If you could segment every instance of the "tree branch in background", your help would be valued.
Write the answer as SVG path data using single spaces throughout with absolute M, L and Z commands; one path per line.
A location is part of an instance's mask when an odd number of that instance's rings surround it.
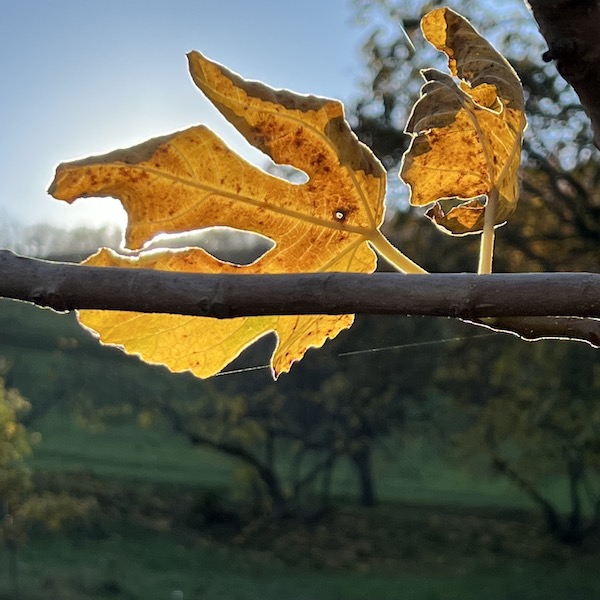
M 353 273 L 333 273 L 266 275 L 209 275 L 120 268 L 93 267 L 51 262 L 17 256 L 10 251 L 0 251 L 0 297 L 22 300 L 60 311 L 79 309 L 96 309 L 191 315 L 219 318 L 270 315 L 367 313 L 454 317 L 498 330 L 516 333 L 527 339 L 543 337 L 565 337 L 582 340 L 596 346 L 600 345 L 600 274 L 572 273 L 497 274 L 486 276 L 471 274 L 431 274 L 423 277 L 388 273 L 363 274 Z
M 600 34 L 600 5 L 595 0 L 529 0 L 530 7 L 548 46 L 548 50 L 543 57 L 546 61 L 555 61 L 559 73 L 576 91 L 591 121 L 596 146 L 600 147 L 600 46 L 597 39 Z

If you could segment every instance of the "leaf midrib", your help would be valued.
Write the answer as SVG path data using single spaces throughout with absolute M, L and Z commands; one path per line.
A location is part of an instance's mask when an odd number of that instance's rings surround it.
M 313 225 L 337 231 L 345 231 L 361 235 L 367 239 L 376 231 L 376 227 L 368 228 L 357 226 L 339 224 L 304 213 L 283 207 L 273 205 L 251 197 L 227 191 L 205 184 L 171 174 L 151 167 L 139 165 L 126 165 L 130 168 L 137 169 L 148 174 L 167 179 L 171 181 L 203 191 L 207 194 L 220 196 L 235 201 L 262 208 L 279 215 L 290 218 L 307 222 Z M 135 225 L 149 225 L 155 223 L 162 223 L 174 220 L 172 218 L 156 219 L 145 221 L 138 221 Z M 184 213 L 178 213 L 179 217 L 194 210 L 195 206 Z M 291 184 L 299 188 L 308 184 L 306 183 L 299 186 Z M 203 202 L 206 198 L 199 201 Z

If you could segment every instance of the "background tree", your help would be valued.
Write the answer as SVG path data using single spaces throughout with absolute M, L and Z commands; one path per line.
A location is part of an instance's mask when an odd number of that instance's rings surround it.
M 94 504 L 90 499 L 76 499 L 65 493 L 57 494 L 36 491 L 27 459 L 32 453 L 32 442 L 36 439 L 36 435 L 29 432 L 21 421 L 22 415 L 26 414 L 30 407 L 29 403 L 15 388 L 7 389 L 3 378 L 0 378 L 0 535 L 8 554 L 8 577 L 13 596 L 16 600 L 21 597 L 17 557 L 18 548 L 26 543 L 28 531 L 37 524 L 49 529 L 58 530 L 64 522 L 85 515 Z M 9 369 L 8 362 L 0 357 L 0 367 L 3 372 Z
M 593 351 L 576 344 L 547 342 L 529 346 L 498 338 L 492 347 L 466 348 L 462 341 L 457 343 L 461 363 L 451 359 L 437 370 L 438 385 L 468 416 L 470 423 L 455 439 L 461 456 L 486 455 L 490 466 L 526 494 L 543 513 L 548 530 L 559 540 L 577 544 L 597 530 L 600 523 L 600 388 L 598 377 L 598 362 Z M 556 486 L 562 481 L 567 494 L 556 494 Z M 559 502 L 560 497 L 569 499 L 565 508 Z

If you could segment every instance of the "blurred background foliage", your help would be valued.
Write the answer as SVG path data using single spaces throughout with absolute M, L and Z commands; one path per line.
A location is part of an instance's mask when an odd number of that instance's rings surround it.
M 251 348 L 223 375 L 204 382 L 145 364 L 102 346 L 77 326 L 73 317 L 5 300 L 0 304 L 0 350 L 3 384 L 0 388 L 0 495 L 1 521 L 0 590 L 8 598 L 333 598 L 396 597 L 400 587 L 412 598 L 481 598 L 536 598 L 598 598 L 597 564 L 600 557 L 600 367 L 597 351 L 584 344 L 560 341 L 527 343 L 446 319 L 358 316 L 352 329 L 308 356 L 275 384 L 265 364 L 270 338 Z M 600 230 L 599 158 L 577 99 L 540 55 L 545 50 L 521 1 L 496 6 L 465 0 L 445 3 L 468 15 L 514 65 L 525 86 L 529 122 L 521 169 L 522 197 L 511 222 L 499 230 L 495 263 L 497 271 L 597 271 Z M 362 84 L 347 112 L 357 134 L 373 149 L 390 171 L 386 232 L 403 251 L 432 271 L 474 271 L 477 259 L 477 239 L 447 237 L 409 206 L 396 172 L 408 141 L 402 129 L 421 85 L 419 69 L 432 64 L 444 69 L 443 59 L 423 42 L 418 27 L 420 16 L 441 2 L 354 0 L 356 23 L 364 32 Z M 4 226 L 2 244 L 32 255 L 75 261 L 98 246 L 119 244 L 116 232 L 80 230 L 68 234 L 41 226 L 34 231 Z M 215 230 L 198 241 L 219 257 L 247 262 L 265 250 L 234 234 Z

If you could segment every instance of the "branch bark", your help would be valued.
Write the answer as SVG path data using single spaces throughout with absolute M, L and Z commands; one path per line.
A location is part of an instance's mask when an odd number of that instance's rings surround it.
M 594 0 L 529 0 L 530 7 L 548 46 L 548 50 L 542 57 L 547 61 L 554 60 L 560 74 L 575 90 L 591 121 L 596 146 L 600 147 L 600 45 L 597 40 L 600 33 L 600 4 Z
M 0 251 L 0 297 L 22 300 L 59 311 L 79 309 L 96 309 L 178 314 L 222 318 L 268 315 L 369 313 L 453 317 L 532 339 L 543 337 L 569 337 L 600 346 L 600 274 L 584 273 L 552 273 L 475 275 L 471 274 L 436 274 L 414 276 L 391 273 L 358 274 L 354 273 L 333 273 L 266 275 L 217 275 L 163 272 L 149 270 L 96 267 L 51 262 L 22 257 L 8 251 Z
M 140 269 L 83 266 L 21 257 L 8 251 L 0 251 L 0 296 L 26 301 L 61 311 L 80 309 L 98 309 L 190 315 L 220 318 L 273 315 L 367 313 L 457 317 L 465 319 L 492 317 L 541 316 L 600 317 L 600 273 L 551 273 L 479 275 L 471 274 L 433 274 L 414 276 L 392 273 L 334 273 L 259 275 L 224 275 L 180 273 Z

